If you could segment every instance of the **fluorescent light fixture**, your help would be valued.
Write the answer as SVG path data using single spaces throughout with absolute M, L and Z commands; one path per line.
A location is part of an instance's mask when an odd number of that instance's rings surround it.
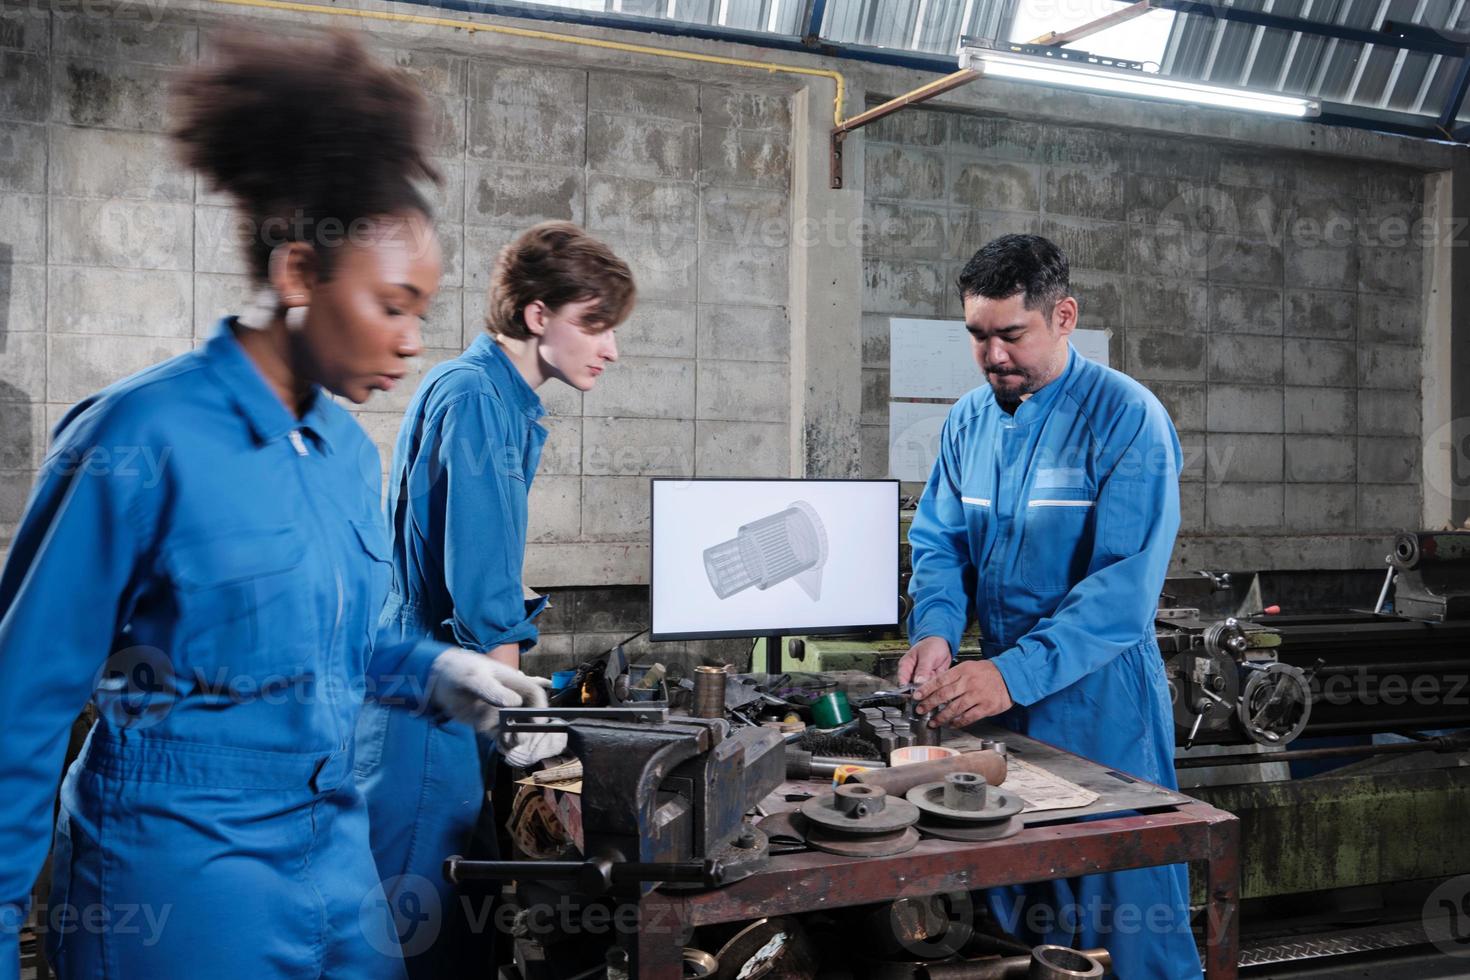
M 1028 45 L 1008 44 L 993 46 L 987 39 L 966 39 L 959 55 L 960 68 L 974 70 L 987 77 L 1039 83 L 1130 97 L 1181 102 L 1300 118 L 1319 116 L 1322 107 L 1319 100 L 1185 81 L 1139 70 L 1129 63 L 1063 48 L 1037 48 Z

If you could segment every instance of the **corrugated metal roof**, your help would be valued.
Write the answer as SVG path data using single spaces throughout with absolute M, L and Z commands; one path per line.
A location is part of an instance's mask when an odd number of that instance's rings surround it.
M 1173 15 L 1150 13 L 1147 17 L 1173 16 L 1158 64 L 1163 74 L 1322 99 L 1325 120 L 1428 134 L 1457 92 L 1470 47 L 1470 0 L 1155 0 L 1161 7 L 1186 8 Z M 942 69 L 953 60 L 961 35 L 1025 42 L 1013 33 L 1050 21 L 1034 7 L 1018 18 L 1018 4 L 1037 4 L 1044 0 L 507 0 L 450 0 L 466 8 L 507 12 L 519 8 L 539 16 L 698 34 L 744 40 L 769 36 L 773 44 L 822 43 L 855 57 L 897 53 L 912 57 L 906 62 Z M 1385 23 L 1418 25 L 1454 42 L 1438 53 L 1324 35 L 1313 29 L 1353 28 L 1378 33 Z M 1045 0 L 1059 21 L 1049 29 L 1062 31 L 1089 20 L 1093 13 L 1126 7 L 1124 0 Z M 1125 49 L 1125 27 L 1071 45 L 1097 54 L 1151 61 Z M 1243 23 L 1230 17 L 1248 13 L 1267 23 Z M 1470 100 L 1465 100 L 1459 118 L 1470 123 Z M 1156 20 L 1155 49 L 1164 25 Z
M 1219 83 L 1300 94 L 1347 105 L 1437 117 L 1444 108 L 1460 70 L 1461 58 L 1238 23 L 1207 15 L 1188 13 L 1179 15 L 1161 68 L 1168 74 Z M 1387 22 L 1415 24 L 1450 32 L 1463 32 L 1470 27 L 1470 4 L 1465 0 L 1238 0 L 1228 6 L 1329 24 L 1378 30 Z

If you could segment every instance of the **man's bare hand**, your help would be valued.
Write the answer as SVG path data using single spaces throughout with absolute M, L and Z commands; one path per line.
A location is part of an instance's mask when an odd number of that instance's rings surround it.
M 921 685 L 941 674 L 950 666 L 952 658 L 948 643 L 942 637 L 931 636 L 923 639 L 909 649 L 900 662 L 897 671 L 897 684 L 902 685 L 912 683 Z
M 1002 713 L 1012 707 L 1013 703 L 1003 678 L 998 669 L 987 660 L 961 662 L 926 683 L 914 693 L 917 713 L 931 715 L 930 727 L 951 727 L 960 728 Z

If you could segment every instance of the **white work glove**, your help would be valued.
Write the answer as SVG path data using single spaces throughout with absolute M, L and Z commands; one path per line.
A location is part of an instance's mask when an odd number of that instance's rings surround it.
M 494 735 L 499 727 L 499 709 L 505 707 L 546 707 L 550 679 L 530 676 L 485 654 L 450 647 L 434 659 L 430 673 L 429 700 L 433 706 L 455 720 L 467 723 L 482 733 Z M 499 740 L 501 750 L 509 765 L 524 767 L 565 750 L 566 736 L 559 733 L 526 733 L 502 736 Z

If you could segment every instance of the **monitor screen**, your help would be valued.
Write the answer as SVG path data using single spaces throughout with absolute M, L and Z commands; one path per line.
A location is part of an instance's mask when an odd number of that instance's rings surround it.
M 899 618 L 899 484 L 897 480 L 657 479 L 652 481 L 650 598 L 653 640 L 832 633 L 868 628 L 894 628 Z

